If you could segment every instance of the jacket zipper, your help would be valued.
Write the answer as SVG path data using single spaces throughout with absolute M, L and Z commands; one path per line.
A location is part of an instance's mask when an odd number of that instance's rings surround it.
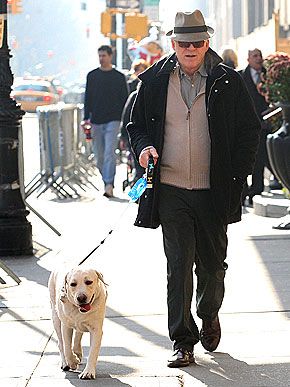
M 188 109 L 186 119 L 188 122 L 188 133 L 190 133 L 190 119 L 191 113 L 190 109 Z M 190 145 L 189 146 L 189 172 L 188 179 L 190 182 L 191 170 L 191 160 Z

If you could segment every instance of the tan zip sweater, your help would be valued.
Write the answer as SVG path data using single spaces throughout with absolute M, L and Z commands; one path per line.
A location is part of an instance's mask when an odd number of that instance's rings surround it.
M 177 71 L 170 75 L 166 113 L 164 143 L 161 164 L 161 172 L 160 177 L 161 183 L 167 184 L 186 189 L 210 189 L 210 180 L 209 176 L 210 170 L 210 140 L 206 110 L 205 97 L 205 84 L 202 88 L 194 100 L 189 111 L 181 95 L 180 86 L 180 80 Z

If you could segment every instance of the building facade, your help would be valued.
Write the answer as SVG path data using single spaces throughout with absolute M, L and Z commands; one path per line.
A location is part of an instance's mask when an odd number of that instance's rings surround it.
M 247 54 L 248 50 L 256 47 L 261 49 L 264 56 L 277 51 L 282 51 L 290 53 L 290 0 L 207 0 L 209 18 L 214 21 L 215 35 L 213 39 L 213 44 L 220 53 L 224 47 L 230 47 L 236 50 L 238 55 L 240 68 L 244 67 L 247 63 Z

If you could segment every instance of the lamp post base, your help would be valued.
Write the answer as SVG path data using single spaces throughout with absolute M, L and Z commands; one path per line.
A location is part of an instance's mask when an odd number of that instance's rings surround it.
M 32 226 L 27 220 L 26 222 L 22 220 L 21 221 L 8 224 L 0 224 L 0 257 L 8 256 L 21 255 L 23 256 L 28 255 L 33 255 L 32 234 Z

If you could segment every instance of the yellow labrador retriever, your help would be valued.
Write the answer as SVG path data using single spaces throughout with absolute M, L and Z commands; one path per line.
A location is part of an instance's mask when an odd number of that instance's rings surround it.
M 53 323 L 58 339 L 58 343 L 62 364 L 61 368 L 64 370 L 76 370 L 82 358 L 82 352 L 81 339 L 84 332 L 90 332 L 90 348 L 86 366 L 79 376 L 82 379 L 94 379 L 96 372 L 96 365 L 101 343 L 102 335 L 102 328 L 105 315 L 105 307 L 107 295 L 106 285 L 101 274 L 92 269 L 82 269 L 78 267 L 67 273 L 62 274 L 56 271 L 51 273 L 48 284 L 50 295 Z M 73 347 L 72 344 L 73 331 L 74 334 Z

